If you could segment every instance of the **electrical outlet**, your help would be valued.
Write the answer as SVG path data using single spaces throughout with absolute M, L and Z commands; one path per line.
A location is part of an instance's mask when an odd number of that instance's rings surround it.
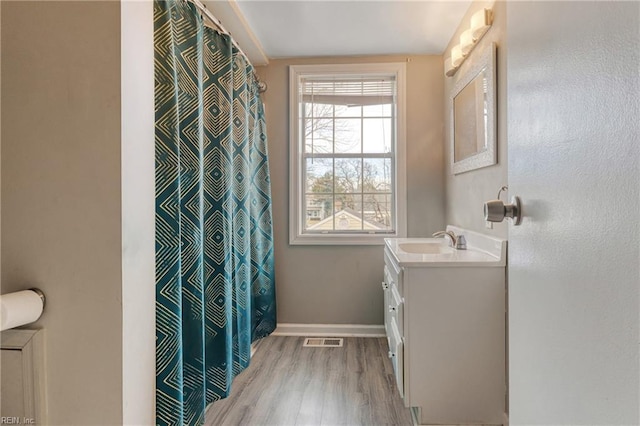
M 487 221 L 485 221 L 485 228 L 488 229 L 493 229 L 493 222 Z

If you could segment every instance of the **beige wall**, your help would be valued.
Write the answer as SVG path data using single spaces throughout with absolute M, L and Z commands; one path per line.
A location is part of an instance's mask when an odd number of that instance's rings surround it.
M 292 246 L 288 244 L 288 171 L 289 167 L 288 102 L 288 66 L 298 64 L 407 62 L 407 159 L 408 235 L 416 237 L 428 235 L 444 227 L 443 138 L 443 64 L 441 56 L 381 56 L 383 57 L 316 58 L 272 60 L 267 67 L 258 67 L 257 72 L 270 88 L 264 95 L 268 129 L 273 206 L 278 314 L 278 321 L 282 323 L 339 324 L 383 324 L 381 281 L 383 268 L 382 246 Z
M 471 15 L 481 8 L 492 8 L 494 13 L 494 21 L 492 26 L 469 56 L 455 75 L 451 78 L 441 75 L 444 81 L 445 141 L 446 199 L 446 223 L 452 224 L 479 232 L 505 238 L 508 234 L 507 222 L 493 225 L 493 229 L 486 229 L 483 214 L 483 203 L 487 200 L 494 199 L 500 187 L 507 184 L 507 148 L 506 131 L 507 127 L 506 100 L 506 21 L 506 2 L 475 1 L 470 7 L 451 40 L 445 52 L 445 57 L 449 57 L 451 48 L 458 44 L 460 34 L 469 27 Z M 450 143 L 450 98 L 452 89 L 457 81 L 469 68 L 482 50 L 488 47 L 494 41 L 497 46 L 497 127 L 498 161 L 496 165 L 456 175 L 452 175 L 450 152 L 448 148 Z
M 122 292 L 120 84 L 120 2 L 2 2 L 2 166 L 2 293 L 38 285 L 47 295 L 47 307 L 35 327 L 45 329 L 49 419 L 49 424 L 68 425 L 117 424 L 122 423 Z

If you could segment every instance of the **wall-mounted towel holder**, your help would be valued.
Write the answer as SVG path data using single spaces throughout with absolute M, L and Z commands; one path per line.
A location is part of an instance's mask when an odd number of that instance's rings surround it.
M 46 298 L 42 290 L 35 288 L 31 289 L 0 295 L 0 331 L 6 330 L 35 322 L 39 319 L 44 309 Z

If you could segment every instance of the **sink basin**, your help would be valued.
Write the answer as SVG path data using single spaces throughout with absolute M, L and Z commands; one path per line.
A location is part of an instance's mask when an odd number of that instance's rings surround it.
M 440 243 L 424 243 L 426 242 L 419 243 L 401 243 L 398 245 L 399 249 L 407 253 L 428 254 L 436 254 L 451 253 L 453 249 Z
M 506 266 L 506 248 L 507 244 L 505 240 L 449 225 L 446 231 L 452 231 L 457 235 L 465 235 L 467 246 L 467 250 L 457 250 L 451 247 L 446 240 L 439 238 L 385 238 L 385 256 L 395 262 L 399 268 L 406 267 L 500 267 Z

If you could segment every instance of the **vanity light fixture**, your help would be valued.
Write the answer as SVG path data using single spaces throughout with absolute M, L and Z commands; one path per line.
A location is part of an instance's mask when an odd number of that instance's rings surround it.
M 459 44 L 452 47 L 450 57 L 445 60 L 445 75 L 449 77 L 453 76 L 469 54 L 491 26 L 493 18 L 492 10 L 483 8 L 472 15 L 469 29 L 465 30 L 460 37 Z
M 460 45 L 461 51 L 463 55 L 468 55 L 473 48 L 475 43 L 473 35 L 473 31 L 471 27 L 461 34 L 460 39 Z
M 458 67 L 453 67 L 451 57 L 445 59 L 444 63 L 445 71 L 445 75 L 448 77 L 452 77 L 455 73 L 457 71 Z
M 460 45 L 455 45 L 451 50 L 451 60 L 453 67 L 457 68 L 461 65 L 464 60 L 464 54 Z
M 487 32 L 490 27 L 492 23 L 492 18 L 493 18 L 491 9 L 481 9 L 472 15 L 471 22 L 471 29 L 473 33 L 473 37 L 476 42 Z

